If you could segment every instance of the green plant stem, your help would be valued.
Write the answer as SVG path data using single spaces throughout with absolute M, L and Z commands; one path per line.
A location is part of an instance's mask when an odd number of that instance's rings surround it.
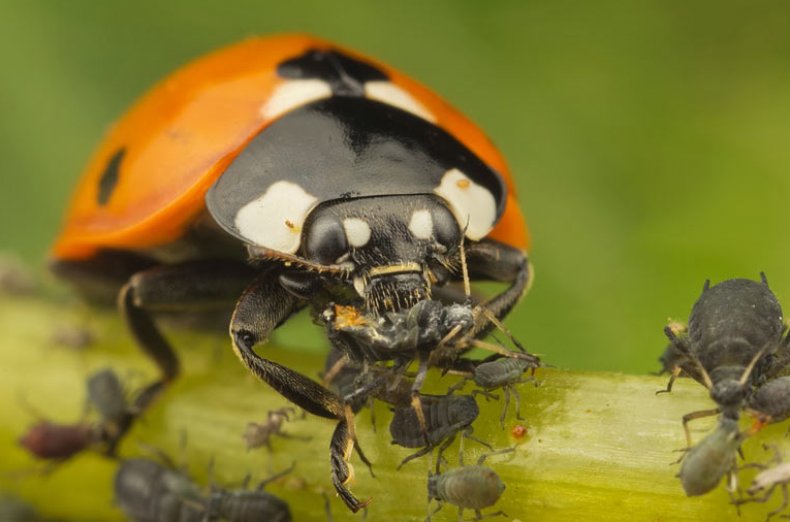
M 667 383 L 665 377 L 573 372 L 546 369 L 539 372 L 540 386 L 519 385 L 528 435 L 517 441 L 509 433 L 517 421 L 511 408 L 503 431 L 498 420 L 503 403 L 478 397 L 482 416 L 474 423 L 475 435 L 498 448 L 516 445 L 516 452 L 497 456 L 488 461 L 508 486 L 496 508 L 506 511 L 512 520 L 592 521 L 639 520 L 722 520 L 736 517 L 723 486 L 701 498 L 686 498 L 676 477 L 678 450 L 685 445 L 680 419 L 684 413 L 711 407 L 704 390 L 696 383 L 681 379 L 672 394 L 654 394 Z M 40 466 L 15 442 L 35 420 L 20 398 L 56 422 L 77 422 L 83 409 L 85 379 L 94 370 L 111 365 L 133 389 L 154 376 L 153 367 L 137 351 L 115 313 L 87 310 L 42 297 L 0 297 L 0 329 L 3 333 L 0 370 L 0 491 L 26 499 L 45 515 L 70 520 L 122 520 L 112 501 L 112 477 L 117 463 L 94 454 L 81 454 L 44 477 L 38 473 Z M 172 335 L 184 364 L 183 376 L 152 408 L 124 442 L 120 452 L 125 456 L 145 454 L 144 444 L 159 448 L 176 460 L 187 463 L 191 475 L 206 485 L 209 461 L 214 460 L 212 480 L 227 487 L 237 487 L 248 473 L 257 481 L 296 462 L 295 471 L 266 489 L 289 501 L 295 520 L 325 520 L 322 491 L 330 496 L 335 520 L 353 519 L 334 496 L 329 478 L 328 444 L 334 423 L 308 416 L 285 424 L 286 431 L 312 440 L 274 438 L 272 454 L 263 449 L 247 451 L 241 436 L 248 422 L 264 420 L 267 411 L 287 405 L 283 399 L 247 373 L 233 356 L 226 338 L 190 333 Z M 391 445 L 387 425 L 390 413 L 380 404 L 376 410 L 378 429 L 374 433 L 367 410 L 356 420 L 361 443 L 376 468 L 373 479 L 355 455 L 356 481 L 352 489 L 361 498 L 373 497 L 368 520 L 424 520 L 429 458 L 417 459 L 396 472 L 395 465 L 411 451 Z M 258 351 L 314 377 L 322 367 L 324 357 L 267 345 Z M 77 326 L 90 328 L 99 337 L 93 345 L 81 351 L 52 345 L 53 331 Z M 744 505 L 744 520 L 760 519 L 781 500 L 779 495 L 767 505 Z M 784 427 L 774 426 L 761 432 L 759 441 L 784 444 Z M 748 460 L 768 460 L 757 440 L 747 440 L 743 448 Z M 468 440 L 465 457 L 468 465 L 487 450 Z M 439 393 L 458 377 L 433 377 L 428 388 Z M 698 440 L 712 427 L 712 421 L 693 422 L 693 439 Z M 456 520 L 456 509 L 447 505 L 433 520 Z M 455 466 L 456 452 L 446 454 Z M 187 441 L 183 448 L 179 442 L 183 432 Z

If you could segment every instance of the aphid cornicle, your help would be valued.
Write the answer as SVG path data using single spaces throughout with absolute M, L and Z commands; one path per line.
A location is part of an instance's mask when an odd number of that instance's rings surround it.
M 679 332 L 671 326 L 666 327 L 665 332 L 674 346 L 683 357 L 676 368 L 665 391 L 670 391 L 675 377 L 682 371 L 696 379 L 710 390 L 710 396 L 717 405 L 715 409 L 690 413 L 682 417 L 688 440 L 687 422 L 693 419 L 718 413 L 729 419 L 737 420 L 745 401 L 762 379 L 770 375 L 772 364 L 778 364 L 775 355 L 783 343 L 782 336 L 785 329 L 781 307 L 763 275 L 762 283 L 746 279 L 731 279 L 711 287 L 707 281 L 690 315 L 687 332 Z
M 209 55 L 177 71 L 148 93 L 115 125 L 90 162 L 53 249 L 53 271 L 75 283 L 87 295 L 107 301 L 117 294 L 122 314 L 143 351 L 156 362 L 161 376 L 140 393 L 142 410 L 180 373 L 178 359 L 154 320 L 158 313 L 195 313 L 235 307 L 230 332 L 235 353 L 250 371 L 305 411 L 340 422 L 335 433 L 355 437 L 343 400 L 306 376 L 258 355 L 252 348 L 266 341 L 274 329 L 307 305 L 320 321 L 330 302 L 352 306 L 374 316 L 411 307 L 430 298 L 433 289 L 461 279 L 462 252 L 472 279 L 502 281 L 509 287 L 484 304 L 495 317 L 502 319 L 525 293 L 531 280 L 527 254 L 530 239 L 515 196 L 515 187 L 504 159 L 480 130 L 431 91 L 387 65 L 322 40 L 302 35 L 287 35 L 268 38 L 254 38 Z M 353 511 L 362 507 L 347 490 L 338 491 Z M 353 448 L 353 441 L 331 446 Z

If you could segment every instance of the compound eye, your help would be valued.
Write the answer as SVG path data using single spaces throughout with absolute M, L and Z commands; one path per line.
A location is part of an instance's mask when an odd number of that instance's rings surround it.
M 329 215 L 325 215 L 318 218 L 311 223 L 306 234 L 305 248 L 305 252 L 308 259 L 317 263 L 327 265 L 336 263 L 340 257 L 344 255 L 348 250 L 348 244 L 343 225 L 337 218 Z
M 445 207 L 437 205 L 432 211 L 432 217 L 435 237 L 439 243 L 450 249 L 458 246 L 461 240 L 461 234 L 459 225 L 453 214 Z

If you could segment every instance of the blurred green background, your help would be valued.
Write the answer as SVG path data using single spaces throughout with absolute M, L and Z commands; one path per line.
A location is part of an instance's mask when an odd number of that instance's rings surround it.
M 776 292 L 790 308 L 790 248 L 786 231 L 790 193 L 790 5 L 787 1 L 500 1 L 223 1 L 59 1 L 1 0 L 0 5 L 0 156 L 3 160 L 0 189 L 0 249 L 14 253 L 40 270 L 70 193 L 87 158 L 107 127 L 138 95 L 174 68 L 208 51 L 252 35 L 296 30 L 312 32 L 385 60 L 435 89 L 481 125 L 504 152 L 518 178 L 521 200 L 534 236 L 533 259 L 538 277 L 532 291 L 507 322 L 531 350 L 545 355 L 545 361 L 562 367 L 640 373 L 656 369 L 656 359 L 665 344 L 661 331 L 667 317 L 685 318 L 705 278 L 755 277 L 764 270 Z M 311 342 L 320 345 L 317 328 Z

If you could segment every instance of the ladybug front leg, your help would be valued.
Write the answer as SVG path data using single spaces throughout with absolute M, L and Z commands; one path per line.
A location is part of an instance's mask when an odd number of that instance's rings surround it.
M 532 282 L 532 269 L 525 252 L 492 240 L 485 240 L 466 245 L 466 256 L 470 278 L 474 280 L 480 279 L 506 282 L 510 283 L 510 287 L 484 304 L 487 309 L 498 319 L 504 318 L 517 303 L 528 291 Z M 492 322 L 486 321 L 475 328 L 474 336 L 478 338 L 490 332 L 495 326 Z
M 290 401 L 309 412 L 325 418 L 340 419 L 344 416 L 343 402 L 338 396 L 309 378 L 276 362 L 261 357 L 253 351 L 253 347 L 267 341 L 270 333 L 293 313 L 301 308 L 301 301 L 288 292 L 281 286 L 277 277 L 267 274 L 256 279 L 244 292 L 239 299 L 231 321 L 230 332 L 235 353 L 241 361 L 252 373 L 265 382 Z
M 324 387 L 300 373 L 258 355 L 252 350 L 255 345 L 265 342 L 273 330 L 300 307 L 300 301 L 280 285 L 278 278 L 266 275 L 255 280 L 242 295 L 237 304 L 231 323 L 230 332 L 235 352 L 242 362 L 251 372 L 293 403 L 314 415 L 339 420 L 330 445 L 332 480 L 338 493 L 349 508 L 355 512 L 364 507 L 368 503 L 358 501 L 345 485 L 353 479 L 353 470 L 348 463 L 355 444 L 353 413 L 350 407 L 346 408 L 341 398 Z M 370 465 L 360 452 L 363 462 Z
M 141 271 L 133 275 L 119 292 L 118 305 L 130 331 L 140 347 L 155 363 L 160 371 L 159 379 L 145 388 L 136 398 L 134 406 L 138 413 L 146 409 L 168 384 L 176 378 L 179 372 L 179 362 L 173 348 L 161 333 L 151 315 L 160 312 L 176 312 L 189 313 L 230 308 L 237 297 L 255 276 L 256 272 L 244 263 L 232 261 L 201 261 L 174 265 L 160 266 Z

